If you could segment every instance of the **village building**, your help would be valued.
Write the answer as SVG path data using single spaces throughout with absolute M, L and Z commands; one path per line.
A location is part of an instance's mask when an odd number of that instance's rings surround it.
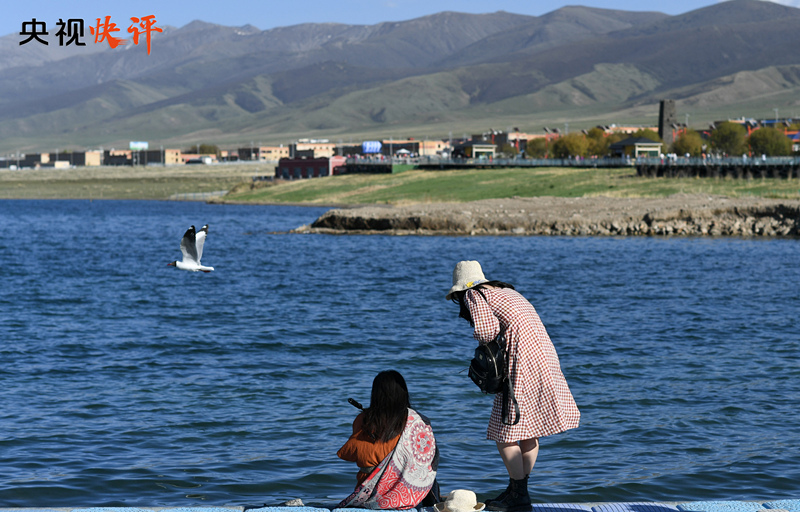
M 296 158 L 305 156 L 311 158 L 330 158 L 337 154 L 335 144 L 326 139 L 300 139 L 290 146 L 290 151 L 288 157 Z
M 342 156 L 330 156 L 332 157 L 310 158 L 283 158 L 279 160 L 278 165 L 275 170 L 275 178 L 287 180 L 312 178 L 330 176 L 340 173 L 339 168 L 345 166 L 346 162 L 346 158 Z
M 290 146 L 281 145 L 275 146 L 265 146 L 243 147 L 238 148 L 238 159 L 241 161 L 277 161 L 283 158 L 290 158 Z
M 453 158 L 457 158 L 494 159 L 496 153 L 497 147 L 495 144 L 485 142 L 476 140 L 471 140 L 456 145 L 452 151 Z
M 650 139 L 642 137 L 631 137 L 610 145 L 609 149 L 613 157 L 621 158 L 630 157 L 634 158 L 645 157 L 658 157 L 662 152 L 663 143 L 654 141 Z

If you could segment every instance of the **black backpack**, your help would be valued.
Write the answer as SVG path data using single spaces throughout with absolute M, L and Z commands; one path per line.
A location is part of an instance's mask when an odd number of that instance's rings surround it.
M 475 349 L 474 356 L 470 364 L 468 374 L 469 378 L 475 383 L 482 392 L 489 394 L 495 394 L 503 391 L 507 381 L 506 362 L 506 355 L 503 349 L 495 339 L 489 343 L 480 345 Z
M 505 425 L 516 425 L 520 419 L 520 413 L 518 404 L 514 396 L 511 382 L 508 377 L 506 353 L 496 339 L 488 343 L 479 345 L 475 350 L 474 358 L 470 362 L 468 374 L 470 378 L 478 387 L 481 391 L 487 394 L 496 394 L 502 392 L 503 396 L 501 420 Z M 509 421 L 508 401 L 510 397 L 515 409 L 515 418 L 513 422 Z

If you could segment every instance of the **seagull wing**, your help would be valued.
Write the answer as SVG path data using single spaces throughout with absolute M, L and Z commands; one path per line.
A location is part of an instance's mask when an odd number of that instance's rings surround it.
M 195 244 L 197 256 L 196 260 L 199 264 L 201 259 L 205 240 L 208 233 L 208 225 L 206 224 L 196 233 Z
M 196 237 L 195 226 L 192 225 L 185 233 L 181 241 L 180 248 L 183 255 L 183 262 L 190 262 L 199 263 L 199 258 L 196 243 Z

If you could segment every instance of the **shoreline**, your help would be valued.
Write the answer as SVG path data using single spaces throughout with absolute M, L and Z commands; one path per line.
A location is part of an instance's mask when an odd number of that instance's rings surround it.
M 598 502 L 532 503 L 533 511 L 546 512 L 800 512 L 800 499 L 766 500 L 756 500 L 661 501 L 607 502 Z M 248 505 L 194 506 L 90 507 L 16 507 L 0 508 L 0 511 L 21 512 L 106 512 L 112 511 L 117 512 L 293 512 L 337 512 L 365 510 L 366 509 L 341 509 L 331 505 L 302 504 L 299 499 L 276 505 Z M 409 509 L 403 512 L 436 512 L 433 507 L 418 507 Z M 388 509 L 382 512 L 402 512 Z
M 335 208 L 322 215 L 311 224 L 297 228 L 291 233 L 344 234 L 494 236 L 713 236 L 800 238 L 800 200 L 770 199 L 755 197 L 736 198 L 698 194 L 678 194 L 662 198 L 579 197 L 575 198 L 549 197 L 490 199 L 464 203 L 434 203 L 397 206 L 370 206 Z

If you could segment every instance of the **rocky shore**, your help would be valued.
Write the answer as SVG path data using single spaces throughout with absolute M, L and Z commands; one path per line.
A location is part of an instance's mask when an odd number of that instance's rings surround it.
M 400 206 L 369 206 L 332 209 L 311 224 L 295 229 L 295 233 L 427 235 L 500 235 L 607 236 L 701 236 L 800 237 L 800 200 L 767 199 L 754 197 L 742 198 L 682 194 L 663 198 L 623 198 L 601 197 L 569 198 L 546 197 L 493 199 L 464 203 L 441 203 Z

